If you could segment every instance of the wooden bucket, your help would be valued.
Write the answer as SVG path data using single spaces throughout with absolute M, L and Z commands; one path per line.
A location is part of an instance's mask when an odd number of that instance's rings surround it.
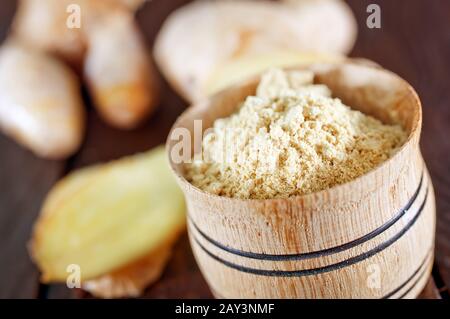
M 315 82 L 327 84 L 335 95 L 352 107 L 388 123 L 399 122 L 408 130 L 410 136 L 404 146 L 390 159 L 366 174 L 348 183 L 315 193 L 286 199 L 256 200 L 241 200 L 212 195 L 198 189 L 183 178 L 183 165 L 170 159 L 172 167 L 185 194 L 188 210 L 189 237 L 196 259 L 212 291 L 217 298 L 414 298 L 421 292 L 428 279 L 433 261 L 435 222 L 435 201 L 432 184 L 419 148 L 422 117 L 420 101 L 415 91 L 406 82 L 387 70 L 347 62 L 339 65 L 316 65 L 308 67 L 316 73 Z M 173 128 L 186 128 L 194 137 L 194 120 L 202 120 L 203 130 L 211 126 L 214 119 L 230 115 L 246 97 L 254 94 L 259 78 L 254 78 L 224 91 L 191 107 L 178 119 Z M 169 155 L 179 141 L 170 134 L 167 144 Z

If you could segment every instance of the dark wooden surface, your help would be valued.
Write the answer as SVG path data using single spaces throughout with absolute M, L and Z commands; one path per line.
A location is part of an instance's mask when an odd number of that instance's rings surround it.
M 435 265 L 432 276 L 421 298 L 447 298 L 450 285 L 450 0 L 386 0 L 382 1 L 348 0 L 359 21 L 359 39 L 351 56 L 369 58 L 407 79 L 417 90 L 422 98 L 424 115 L 422 149 L 435 186 L 438 213 Z M 30 231 L 44 196 L 53 184 L 62 176 L 73 169 L 94 163 L 106 161 L 147 149 L 163 143 L 171 125 L 177 116 L 186 108 L 186 104 L 163 82 L 161 106 L 156 115 L 140 129 L 130 132 L 119 131 L 106 126 L 90 108 L 87 135 L 82 149 L 72 158 L 67 161 L 47 161 L 38 159 L 1 134 L 0 137 L 0 298 L 84 298 L 90 296 L 77 290 L 70 290 L 61 285 L 39 285 L 38 272 L 29 259 L 26 246 L 30 236 Z M 144 293 L 145 298 L 212 298 L 210 292 L 195 263 L 185 234 L 178 243 L 173 256 L 161 279 Z M 169 12 L 187 0 L 154 0 L 147 3 L 137 16 L 150 47 L 161 23 Z M 15 0 L 2 0 L 0 4 L 0 38 L 5 38 L 14 10 Z M 382 30 L 368 29 L 365 23 L 367 15 L 366 8 L 369 3 L 379 3 L 382 11 Z

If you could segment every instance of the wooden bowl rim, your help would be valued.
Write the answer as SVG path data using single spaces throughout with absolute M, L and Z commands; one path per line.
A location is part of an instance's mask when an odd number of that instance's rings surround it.
M 255 85 L 260 79 L 260 75 L 256 75 L 235 84 L 208 97 L 202 99 L 187 108 L 177 119 L 170 130 L 166 143 L 166 152 L 169 159 L 169 164 L 180 185 L 198 196 L 226 202 L 241 204 L 259 204 L 280 203 L 288 201 L 307 201 L 319 198 L 327 198 L 330 192 L 352 190 L 352 186 L 359 183 L 363 180 L 372 178 L 394 161 L 399 160 L 401 156 L 412 143 L 419 140 L 421 131 L 422 115 L 422 105 L 419 96 L 413 87 L 405 80 L 393 72 L 378 66 L 365 63 L 360 63 L 356 60 L 348 59 L 345 61 L 334 63 L 316 63 L 308 65 L 303 65 L 295 67 L 281 68 L 285 70 L 300 70 L 307 69 L 318 70 L 314 68 L 336 69 L 348 66 L 354 66 L 383 73 L 390 76 L 404 87 L 409 92 L 402 97 L 402 101 L 407 98 L 411 98 L 415 101 L 414 108 L 416 112 L 413 117 L 411 130 L 408 135 L 407 139 L 404 143 L 396 152 L 393 156 L 370 170 L 364 174 L 348 182 L 341 184 L 315 192 L 283 198 L 255 199 L 244 199 L 218 195 L 207 192 L 193 185 L 178 171 L 177 167 L 184 164 L 175 164 L 170 157 L 170 152 L 173 146 L 174 141 L 171 141 L 170 137 L 174 129 L 178 127 L 182 121 L 194 114 L 198 111 L 208 107 L 208 105 L 233 91 L 245 86 Z

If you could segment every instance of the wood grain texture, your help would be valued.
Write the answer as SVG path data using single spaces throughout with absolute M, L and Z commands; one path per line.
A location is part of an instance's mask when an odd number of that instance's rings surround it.
M 42 200 L 50 188 L 63 172 L 64 166 L 63 162 L 54 162 L 37 159 L 33 155 L 2 135 L 0 139 L 1 154 L 0 159 L 0 178 L 2 182 L 0 186 L 0 232 L 1 236 L 0 247 L 0 298 L 31 298 L 37 296 L 39 284 L 37 270 L 30 260 L 27 248 L 27 244 L 30 238 L 32 226 L 39 212 Z
M 372 59 L 408 80 L 418 90 L 424 105 L 423 131 L 421 145 L 423 154 L 435 186 L 438 214 L 436 247 L 437 275 L 436 283 L 444 295 L 450 286 L 450 156 L 450 106 L 450 91 L 447 86 L 450 81 L 450 35 L 448 31 L 450 27 L 450 0 L 376 0 L 348 0 L 359 22 L 359 37 L 351 56 L 361 56 Z M 29 232 L 42 200 L 49 187 L 65 172 L 64 163 L 46 162 L 37 159 L 1 135 L 0 140 L 0 174 L 3 178 L 0 197 L 0 255 L 2 259 L 0 266 L 0 297 L 36 297 L 38 292 L 37 271 L 28 258 L 25 246 L 30 236 Z M 162 101 L 156 115 L 139 130 L 131 132 L 123 132 L 110 128 L 101 121 L 93 110 L 89 109 L 88 137 L 84 146 L 77 156 L 67 164 L 69 169 L 107 160 L 140 151 L 163 142 L 173 121 L 187 105 L 165 84 L 162 89 Z M 181 239 L 175 251 L 174 256 L 161 280 L 153 286 L 148 288 L 144 297 L 212 297 L 196 265 L 186 238 Z M 138 12 L 138 18 L 149 47 L 153 45 L 155 35 L 166 16 L 176 7 L 188 1 L 184 0 L 154 0 L 149 2 Z M 2 0 L 0 6 L 0 38 L 5 38 L 14 10 L 16 0 Z M 380 4 L 382 11 L 382 30 L 372 30 L 365 27 L 367 5 L 374 2 Z M 58 298 L 69 297 L 74 298 L 89 297 L 78 291 L 70 291 L 62 285 L 54 285 L 42 290 L 41 297 Z

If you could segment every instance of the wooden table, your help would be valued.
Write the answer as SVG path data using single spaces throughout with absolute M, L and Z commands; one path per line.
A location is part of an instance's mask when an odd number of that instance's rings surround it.
M 426 298 L 447 298 L 450 285 L 450 0 L 379 0 L 375 1 L 359 0 L 348 0 L 359 21 L 359 39 L 351 56 L 369 58 L 407 79 L 418 91 L 423 101 L 424 121 L 422 143 L 423 154 L 430 170 L 436 191 L 438 215 L 435 264 L 433 275 L 421 297 Z M 106 161 L 147 149 L 164 142 L 171 125 L 187 105 L 164 83 L 161 105 L 156 115 L 140 129 L 130 132 L 119 131 L 105 125 L 90 107 L 87 135 L 82 149 L 73 157 L 66 161 L 50 161 L 39 159 L 0 134 L 0 298 L 79 298 L 88 296 L 80 291 L 67 289 L 62 285 L 39 285 L 39 273 L 30 260 L 26 247 L 32 226 L 44 197 L 52 185 L 71 170 L 90 164 Z M 144 296 L 150 298 L 208 298 L 212 296 L 194 260 L 185 234 L 178 243 L 173 257 L 160 281 L 147 289 Z M 183 0 L 152 0 L 138 13 L 138 19 L 150 47 L 157 32 L 165 17 L 176 7 L 187 1 Z M 0 6 L 0 38 L 4 38 L 13 15 L 16 2 L 12 0 L 2 0 Z M 367 5 L 374 2 L 380 4 L 382 12 L 382 29 L 370 29 L 366 27 Z

